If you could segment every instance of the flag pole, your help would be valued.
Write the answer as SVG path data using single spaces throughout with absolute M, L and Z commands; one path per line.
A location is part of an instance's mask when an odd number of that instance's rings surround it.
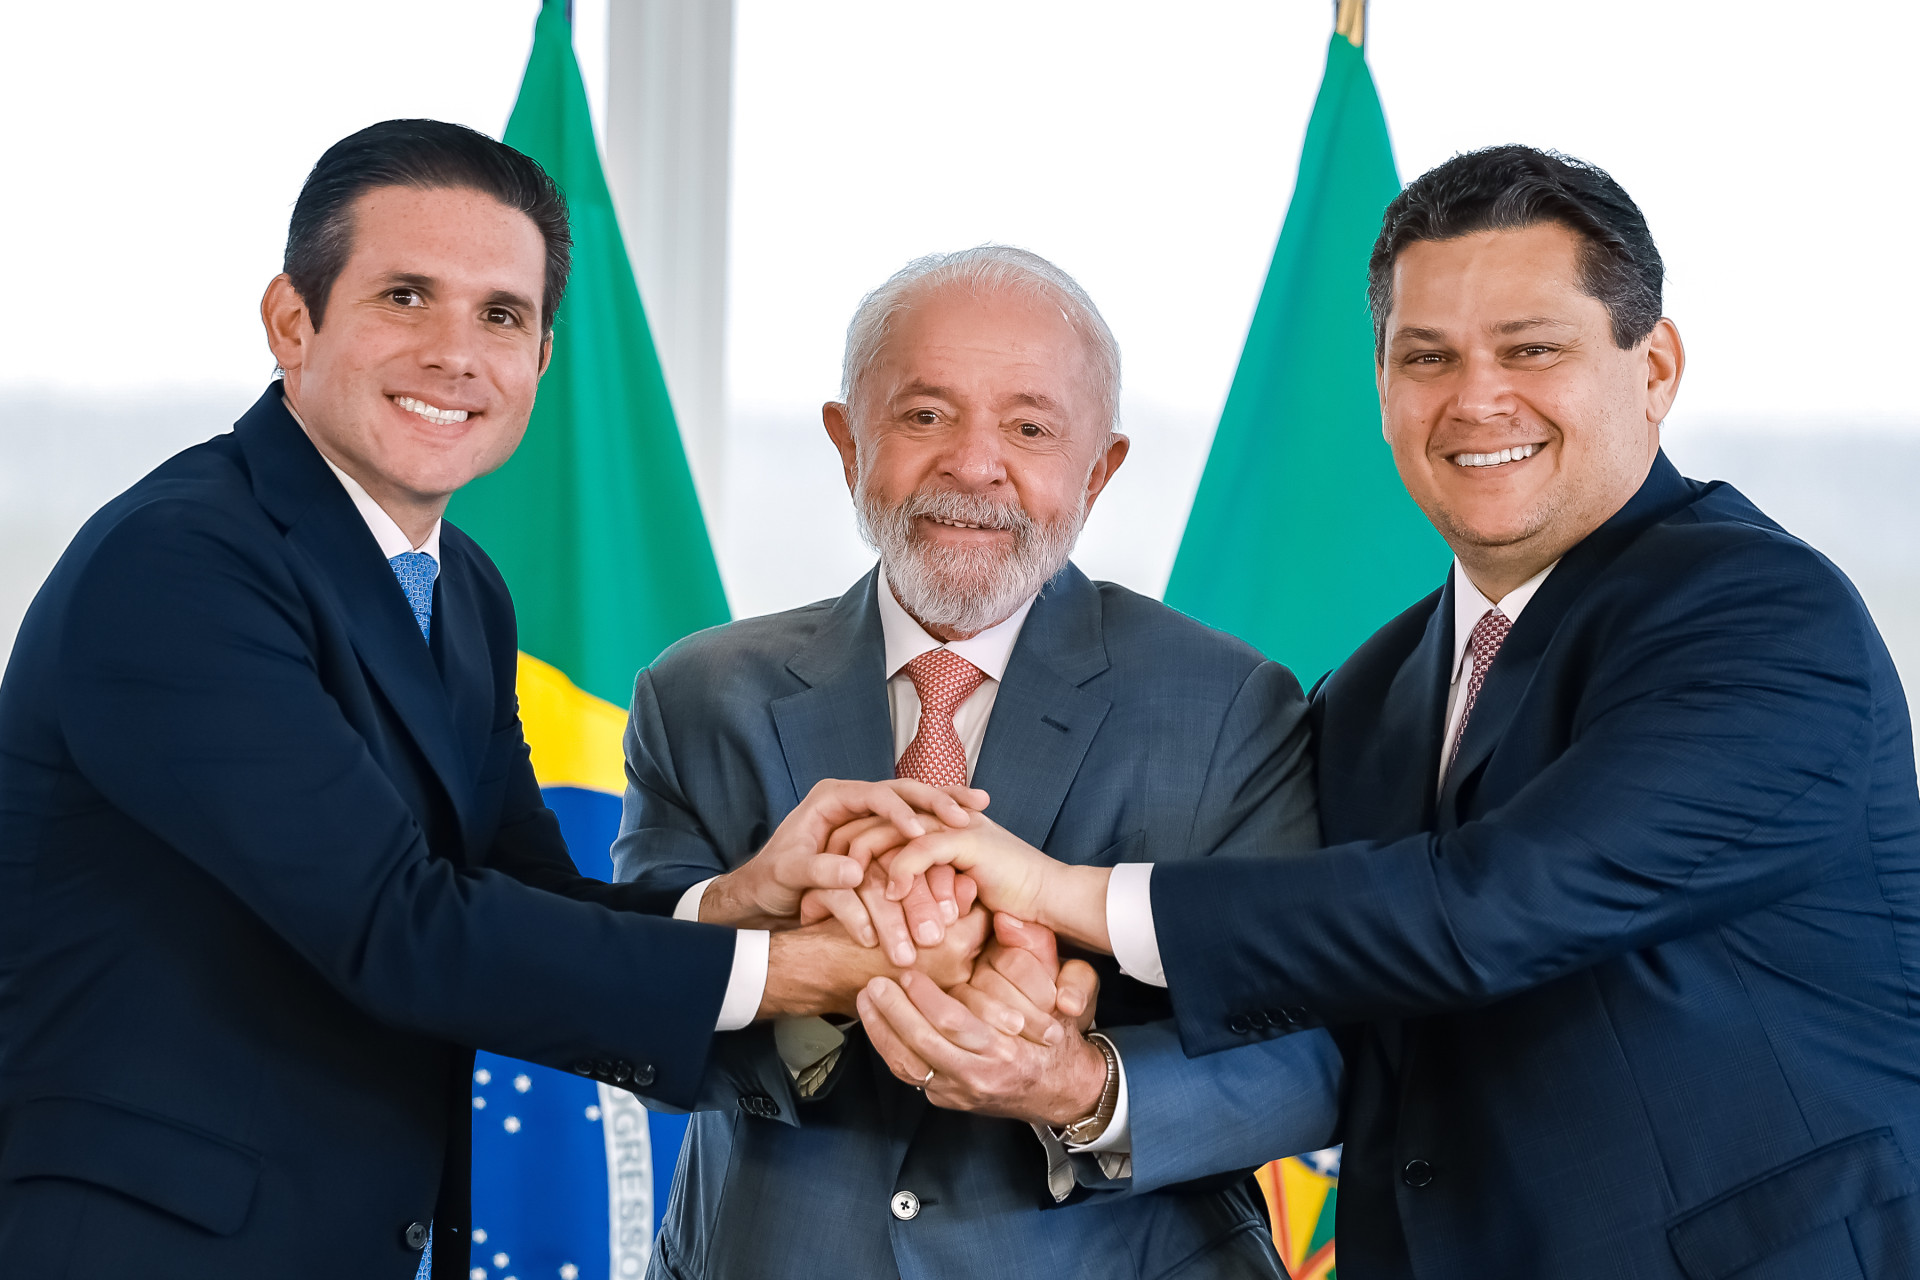
M 1335 34 L 1345 37 L 1354 47 L 1363 49 L 1366 30 L 1367 0 L 1336 0 Z

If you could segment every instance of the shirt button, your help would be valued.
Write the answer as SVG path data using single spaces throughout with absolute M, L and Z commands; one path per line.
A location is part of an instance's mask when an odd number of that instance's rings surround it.
M 916 1217 L 920 1210 L 920 1200 L 913 1192 L 903 1190 L 895 1194 L 890 1203 L 891 1211 L 897 1220 L 908 1221 Z
M 1402 1171 L 1403 1181 L 1411 1188 L 1422 1188 L 1431 1184 L 1434 1178 L 1433 1168 L 1429 1162 L 1423 1159 L 1415 1158 L 1405 1164 Z

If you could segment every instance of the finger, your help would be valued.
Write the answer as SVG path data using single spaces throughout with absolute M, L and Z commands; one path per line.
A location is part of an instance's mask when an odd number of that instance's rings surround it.
M 1024 1019 L 1019 1010 L 970 985 L 963 984 L 952 991 L 941 993 L 960 1006 L 982 1023 L 1007 1036 L 1021 1035 Z
M 1024 1022 L 1018 1034 L 1037 1044 L 1045 1045 L 1058 1043 L 1064 1036 L 1059 1023 L 1048 1011 L 1037 1006 L 1016 986 L 990 965 L 976 966 L 974 975 L 967 986 L 1018 1012 Z
M 1056 980 L 1057 995 L 1055 1005 L 1059 1012 L 1073 1021 L 1079 1031 L 1084 1033 L 1091 1024 L 1097 1003 L 1100 976 L 1092 966 L 1081 960 L 1071 959 L 1062 965 Z
M 894 854 L 889 864 L 890 883 L 889 896 L 900 899 L 910 890 L 913 878 L 924 873 L 930 866 L 953 863 L 964 853 L 965 845 L 957 832 L 937 831 L 909 842 Z
M 871 865 L 873 861 L 895 851 L 907 843 L 907 838 L 892 822 L 875 824 L 859 832 L 851 841 L 848 848 L 848 856 L 864 865 Z
M 978 898 L 978 886 L 971 876 L 956 872 L 954 885 L 955 905 L 962 917 L 971 911 Z
M 937 946 L 945 936 L 945 923 L 941 918 L 940 910 L 925 877 L 918 877 L 908 895 L 897 905 L 904 912 L 909 930 L 918 945 L 924 947 Z M 881 887 L 881 897 L 885 897 L 884 883 Z
M 869 918 L 880 944 L 891 961 L 897 966 L 906 967 L 914 962 L 916 949 L 910 929 L 910 922 L 901 903 L 888 899 L 884 873 L 872 867 L 855 895 L 861 905 L 862 913 Z
M 1016 948 L 1031 955 L 1048 970 L 1049 982 L 1059 965 L 1057 938 L 1050 929 L 1024 921 L 1006 912 L 996 912 L 994 922 L 996 938 L 1009 948 Z
M 848 857 L 853 842 L 857 837 L 877 827 L 892 827 L 886 819 L 867 816 L 844 823 L 834 829 L 827 839 L 824 851 Z
M 939 985 L 922 974 L 908 973 L 901 976 L 899 986 L 933 1029 L 955 1046 L 975 1054 L 985 1053 L 992 1047 L 996 1033 L 1017 1035 L 1023 1021 L 1016 1012 L 993 1001 L 991 1020 L 977 1015 L 962 1001 L 940 989 Z
M 828 854 L 816 854 L 796 860 L 787 873 L 795 878 L 786 887 L 797 890 L 818 889 L 852 889 L 859 885 L 866 876 L 865 864 L 847 857 Z
M 877 1016 L 881 1018 L 911 1056 L 927 1065 L 918 1074 L 923 1080 L 927 1067 L 957 1077 L 970 1076 L 980 1057 L 941 1032 L 907 993 L 905 984 L 938 992 L 937 986 L 921 974 L 903 974 L 901 983 L 879 977 L 869 982 L 862 993 Z M 989 1044 L 996 1033 L 957 1001 L 940 993 L 947 1005 L 958 1012 L 958 1018 L 976 1028 L 976 1040 Z
M 990 967 L 1006 979 L 1037 1007 L 1050 1014 L 1057 1007 L 1057 968 L 1048 968 L 1032 951 L 1003 945 L 992 949 L 988 958 Z
M 856 1008 L 869 1041 L 898 1078 L 917 1087 L 922 1087 L 929 1070 L 928 1064 L 909 1049 L 866 990 L 862 989 L 856 996 Z
M 874 929 L 868 907 L 854 890 L 837 889 L 812 892 L 809 896 L 817 904 L 816 911 L 826 911 L 816 919 L 830 918 L 838 921 L 848 935 L 863 946 L 870 947 L 877 945 L 879 939 Z M 803 924 L 815 922 L 806 920 L 805 903 L 803 899 Z
M 923 878 L 938 909 L 943 924 L 951 924 L 958 920 L 962 912 L 957 903 L 955 888 L 957 874 L 949 865 L 931 867 Z
M 975 813 L 985 808 L 988 798 L 984 792 L 962 787 L 938 787 L 911 779 L 896 779 L 890 784 L 903 800 L 948 826 L 963 827 L 969 825 Z M 909 834 L 915 837 L 925 831 L 923 827 Z

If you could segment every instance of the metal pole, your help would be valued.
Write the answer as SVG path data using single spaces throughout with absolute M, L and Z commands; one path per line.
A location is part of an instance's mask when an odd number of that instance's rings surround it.
M 1366 30 L 1367 0 L 1336 0 L 1335 34 L 1343 36 L 1357 48 L 1364 48 Z

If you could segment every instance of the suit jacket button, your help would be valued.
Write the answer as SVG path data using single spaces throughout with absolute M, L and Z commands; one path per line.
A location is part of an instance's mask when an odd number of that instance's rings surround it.
M 1253 1029 L 1253 1024 L 1247 1016 L 1242 1014 L 1236 1014 L 1228 1021 L 1228 1028 L 1232 1033 L 1242 1035 L 1250 1033 Z
M 1305 1024 L 1309 1016 L 1308 1010 L 1302 1006 L 1287 1006 L 1282 1011 L 1288 1022 L 1296 1026 Z
M 632 1065 L 624 1060 L 613 1064 L 612 1077 L 613 1082 L 620 1085 L 626 1085 L 633 1079 L 634 1073 Z
M 1431 1184 L 1434 1178 L 1433 1168 L 1429 1162 L 1423 1159 L 1415 1158 L 1407 1162 L 1403 1167 L 1402 1174 L 1405 1184 L 1413 1188 L 1422 1188 Z
M 890 1201 L 890 1210 L 897 1220 L 908 1221 L 916 1217 L 920 1210 L 920 1199 L 911 1191 L 903 1190 L 896 1193 Z
M 429 1226 L 420 1222 L 412 1222 L 405 1227 L 403 1233 L 403 1242 L 408 1249 L 418 1252 L 424 1250 L 427 1245 L 430 1234 Z
M 635 1086 L 642 1087 L 650 1086 L 655 1082 L 657 1073 L 655 1068 L 647 1064 L 639 1064 L 633 1069 L 632 1082 Z

